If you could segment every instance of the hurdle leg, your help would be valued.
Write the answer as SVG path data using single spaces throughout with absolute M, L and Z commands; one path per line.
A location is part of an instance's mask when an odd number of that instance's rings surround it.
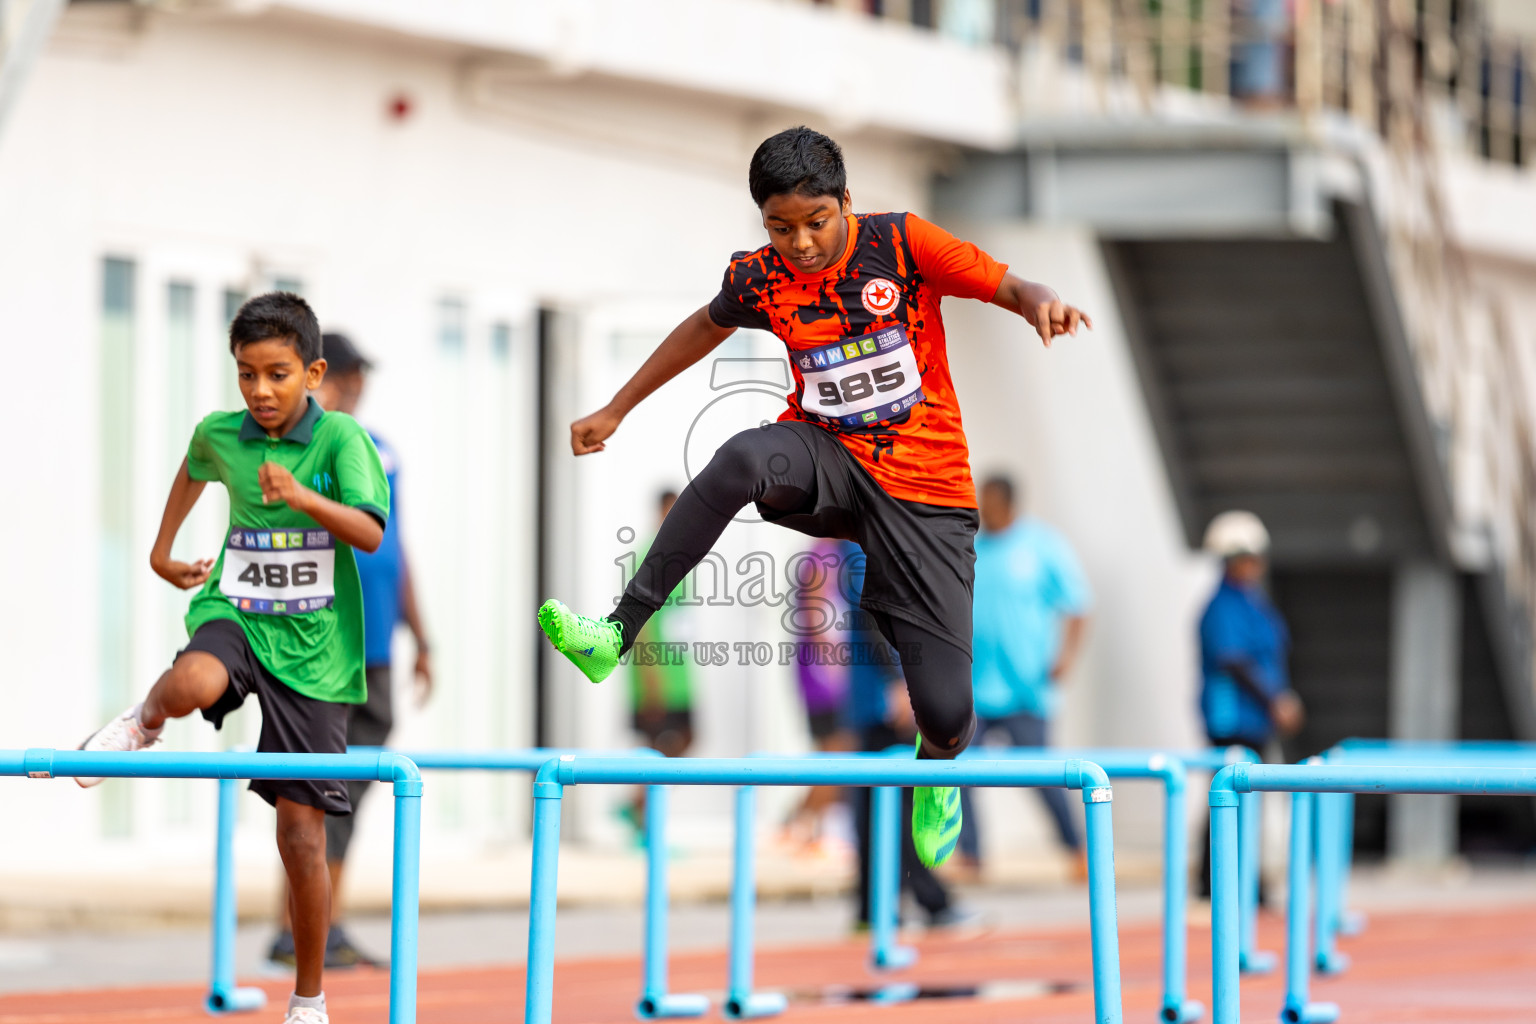
M 1186 998 L 1187 946 L 1187 893 L 1188 859 L 1186 800 L 1185 784 L 1181 778 L 1169 777 L 1165 782 L 1164 919 L 1164 992 L 1160 1018 L 1168 1024 L 1192 1024 L 1204 1015 L 1202 1003 Z
M 205 1008 L 211 1014 L 251 1011 L 263 1007 L 266 1002 L 265 991 L 255 987 L 237 988 L 235 981 L 235 942 L 237 923 L 237 901 L 234 875 L 233 842 L 237 819 L 238 779 L 220 779 L 218 783 L 217 819 L 212 927 L 212 966 L 210 988 L 205 1000 Z
M 900 897 L 900 865 L 901 789 L 893 787 L 873 787 L 871 791 L 868 913 L 871 938 L 871 964 L 877 970 L 893 970 L 908 967 L 917 960 L 916 949 L 897 945 L 897 913 Z
M 1239 844 L 1239 795 L 1228 789 L 1220 790 L 1213 788 L 1210 794 L 1210 834 L 1213 989 L 1212 1024 L 1240 1024 L 1240 949 L 1242 928 L 1240 903 L 1243 884 L 1238 864 Z
M 735 826 L 733 876 L 731 894 L 731 935 L 728 992 L 721 1011 L 727 1019 L 741 1020 L 772 1016 L 783 1012 L 787 1005 L 787 999 L 780 993 L 753 993 L 754 919 L 756 897 L 755 884 L 756 787 L 744 786 L 737 789 L 735 803 Z
M 1238 811 L 1240 838 L 1236 856 L 1240 880 L 1239 896 L 1240 930 L 1240 970 L 1244 973 L 1259 975 L 1269 974 L 1278 962 L 1274 953 L 1257 950 L 1257 916 L 1260 886 L 1262 805 L 1260 793 L 1244 793 L 1239 796 Z
M 647 868 L 646 915 L 642 994 L 636 1006 L 636 1015 L 643 1020 L 702 1016 L 708 1010 L 708 998 L 702 995 L 674 994 L 668 992 L 668 905 L 669 901 L 667 827 L 669 789 L 664 786 L 647 786 L 645 832 Z
M 1313 847 L 1312 831 L 1317 802 L 1315 794 L 1298 792 L 1293 795 L 1292 804 L 1287 925 L 1286 969 L 1287 991 L 1280 1017 L 1283 1024 L 1327 1024 L 1337 1019 L 1339 1010 L 1336 1004 L 1310 1003 L 1309 998 L 1310 962 L 1309 930 L 1311 858 Z
M 1083 788 L 1088 876 L 1095 1020 L 1099 1024 L 1119 1024 L 1122 1020 L 1121 984 L 1116 903 L 1112 825 L 1112 792 L 1108 786 Z
M 1334 925 L 1340 934 L 1348 936 L 1358 935 L 1366 929 L 1367 919 L 1363 911 L 1349 910 L 1348 885 L 1352 870 L 1355 817 L 1354 809 L 1356 793 L 1340 794 L 1339 814 L 1341 819 L 1340 871 L 1335 899 L 1338 915 Z
M 557 900 L 557 878 L 563 790 L 562 784 L 534 777 L 534 810 L 528 939 L 525 987 L 525 1024 L 550 1024 L 552 1012 L 554 943 Z
M 1315 950 L 1313 961 L 1316 971 L 1325 974 L 1341 974 L 1348 966 L 1348 957 L 1337 951 L 1336 942 L 1343 910 L 1339 902 L 1344 847 L 1342 814 L 1344 794 L 1318 794 L 1315 799 L 1315 817 L 1317 831 L 1314 844 L 1316 861 L 1316 906 L 1314 918 Z
M 415 1024 L 417 1013 L 417 997 L 421 804 L 422 782 L 419 778 L 397 778 L 394 782 L 395 808 L 391 917 L 391 942 L 389 1024 Z

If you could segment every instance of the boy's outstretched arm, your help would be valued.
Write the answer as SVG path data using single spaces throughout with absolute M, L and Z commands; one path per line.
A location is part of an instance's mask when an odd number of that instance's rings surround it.
M 710 319 L 707 306 L 702 307 L 673 330 L 605 407 L 574 422 L 571 427 L 571 442 L 573 453 L 578 456 L 604 450 L 606 439 L 613 434 L 624 417 L 650 394 L 704 357 L 734 332 L 735 328 L 720 327 Z
M 286 467 L 274 462 L 267 462 L 260 465 L 259 481 L 264 501 L 270 504 L 281 500 L 291 508 L 307 515 L 341 542 L 369 553 L 376 551 L 383 539 L 384 526 L 373 514 L 332 500 L 300 484 Z
M 171 550 L 179 529 L 204 490 L 207 482 L 190 479 L 185 458 L 182 460 L 169 493 L 158 533 L 150 555 L 150 565 L 155 573 L 182 590 L 203 585 L 215 563 L 214 559 L 200 559 L 192 564 L 171 559 Z
M 1064 304 L 1054 290 L 1045 285 L 1025 280 L 1009 272 L 1004 277 L 991 302 L 1023 317 L 1036 329 L 1046 347 L 1050 347 L 1053 337 L 1062 334 L 1076 334 L 1080 323 L 1092 330 L 1091 318 L 1076 307 Z

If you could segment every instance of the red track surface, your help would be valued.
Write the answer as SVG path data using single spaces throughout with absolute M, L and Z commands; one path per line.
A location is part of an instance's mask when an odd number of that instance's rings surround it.
M 1025 933 L 1011 932 L 924 941 L 919 964 L 898 979 L 943 988 L 992 984 L 990 997 L 927 999 L 888 1007 L 863 1001 L 827 1002 L 834 989 L 869 988 L 882 982 L 864 968 L 865 945 L 854 942 L 768 950 L 758 955 L 758 985 L 793 992 L 791 1007 L 782 1020 L 807 1024 L 878 1021 L 884 1024 L 1029 1022 L 1085 1024 L 1093 1020 L 1087 931 L 1074 929 Z M 1345 941 L 1354 966 L 1340 978 L 1313 980 L 1312 998 L 1341 1003 L 1343 1023 L 1414 1022 L 1498 1024 L 1536 1021 L 1536 921 L 1524 910 L 1375 915 L 1366 934 Z M 196 986 L 0 996 L 0 1024 L 207 1024 Z M 427 971 L 420 976 L 419 1020 L 424 1024 L 487 1024 L 522 1020 L 523 971 L 520 967 Z M 638 961 L 629 957 L 563 961 L 557 965 L 555 1019 L 560 1024 L 622 1024 L 631 1020 L 639 973 Z M 1125 1019 L 1135 1024 L 1152 1024 L 1159 1001 L 1160 947 L 1156 928 L 1140 926 L 1121 929 Z M 332 974 L 326 984 L 332 1017 L 338 1024 L 386 1024 L 387 976 L 379 972 Z M 674 956 L 671 981 L 675 991 L 709 993 L 717 1003 L 726 976 L 723 953 Z M 1276 1021 L 1283 989 L 1278 975 L 1244 981 L 1244 1017 L 1249 1021 Z M 1190 994 L 1209 1003 L 1209 933 L 1195 930 L 1191 935 Z M 1262 948 L 1281 949 L 1281 922 L 1268 918 L 1261 923 Z M 280 1007 L 270 1006 L 245 1020 L 277 1021 Z M 287 985 L 265 983 L 273 1002 L 286 995 Z

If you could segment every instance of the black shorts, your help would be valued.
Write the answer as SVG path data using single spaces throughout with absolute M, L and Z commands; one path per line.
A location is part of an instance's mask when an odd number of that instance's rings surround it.
M 238 622 L 222 619 L 202 624 L 178 657 L 194 650 L 215 656 L 226 669 L 230 682 L 225 692 L 212 706 L 201 711 L 204 718 L 220 729 L 225 716 L 238 709 L 251 694 L 257 695 L 262 711 L 262 726 L 257 748 L 261 752 L 296 753 L 346 753 L 349 705 L 317 700 L 300 694 L 273 676 L 256 656 Z M 249 788 L 275 807 L 278 797 L 321 809 L 328 814 L 351 814 L 352 807 L 345 784 L 338 780 L 252 780 Z
M 811 536 L 852 540 L 859 544 L 867 558 L 860 606 L 865 609 L 917 624 L 952 642 L 969 655 L 972 649 L 972 609 L 975 558 L 974 538 L 980 522 L 977 509 L 933 505 L 897 499 L 886 492 L 843 444 L 825 428 L 799 421 L 780 421 L 775 427 L 793 429 L 805 442 L 816 465 L 816 495 L 810 508 L 785 513 L 757 504 L 762 519 Z

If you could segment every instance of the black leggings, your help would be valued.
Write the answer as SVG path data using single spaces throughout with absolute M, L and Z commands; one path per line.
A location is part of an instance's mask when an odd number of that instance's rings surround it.
M 651 615 L 710 550 L 734 516 L 749 503 L 758 503 L 778 512 L 790 513 L 809 508 L 816 498 L 817 465 L 809 447 L 794 431 L 769 425 L 740 432 L 727 440 L 678 498 L 615 610 L 608 616 L 622 624 L 626 651 Z M 919 757 L 951 759 L 964 750 L 974 732 L 970 654 L 950 641 L 914 623 L 882 613 L 872 613 L 879 631 L 899 651 L 916 722 L 923 738 Z

